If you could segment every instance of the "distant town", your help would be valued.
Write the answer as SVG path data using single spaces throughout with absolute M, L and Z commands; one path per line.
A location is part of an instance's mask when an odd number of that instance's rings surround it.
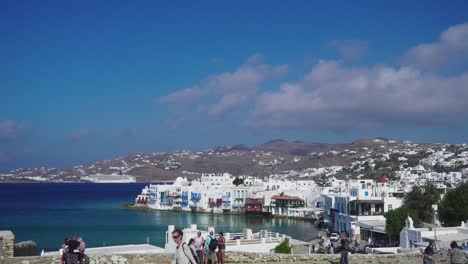
M 227 147 L 218 147 L 203 151 L 178 151 L 171 153 L 155 153 L 147 154 L 141 153 L 122 158 L 117 158 L 86 165 L 79 165 L 69 169 L 45 168 L 19 168 L 0 175 L 0 182 L 145 182 L 174 181 L 177 177 L 198 178 L 204 173 L 229 173 L 238 177 L 248 176 L 261 178 L 274 177 L 280 179 L 291 179 L 312 180 L 320 185 L 333 176 L 338 179 L 377 179 L 384 176 L 392 180 L 398 180 L 403 183 L 422 185 L 429 180 L 441 188 L 451 188 L 465 180 L 468 173 L 468 146 L 464 144 L 457 145 L 449 144 L 422 144 L 406 141 L 397 141 L 379 138 L 377 139 L 363 139 L 347 144 L 326 144 L 279 140 L 274 140 L 251 148 L 243 145 Z
M 145 182 L 150 183 L 141 190 L 135 190 L 135 201 L 129 208 L 202 213 L 229 214 L 253 214 L 309 220 L 315 223 L 320 231 L 317 239 L 307 243 L 310 254 L 314 249 L 323 252 L 332 252 L 339 233 L 346 232 L 357 250 L 367 253 L 400 253 L 413 252 L 433 241 L 437 242 L 439 248 L 449 248 L 451 243 L 455 241 L 464 248 L 468 242 L 468 221 L 465 208 L 454 210 L 459 199 L 463 199 L 468 185 L 468 145 L 418 143 L 377 138 L 358 140 L 349 144 L 326 144 L 274 140 L 252 148 L 241 145 L 230 147 L 219 147 L 204 151 L 179 151 L 171 153 L 138 154 L 65 170 L 51 168 L 17 169 L 0 176 L 1 182 L 79 182 L 114 183 Z M 279 241 L 285 237 L 277 234 L 270 237 Z M 190 227 L 185 232 L 197 232 L 196 228 Z M 167 240 L 166 249 L 173 245 Z M 255 236 L 243 235 L 250 240 Z M 261 231 L 256 238 L 262 239 Z

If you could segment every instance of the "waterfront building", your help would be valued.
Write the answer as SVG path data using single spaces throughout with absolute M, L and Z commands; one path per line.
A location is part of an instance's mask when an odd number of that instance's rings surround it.
M 245 207 L 245 213 L 249 213 L 260 214 L 263 212 L 263 206 L 265 202 L 265 198 L 261 197 L 263 198 L 246 198 Z
M 303 208 L 305 204 L 304 199 L 301 198 L 297 196 L 284 195 L 280 194 L 281 195 L 275 195 L 271 197 L 270 201 L 270 205 L 266 207 L 268 212 L 274 215 L 282 215 L 289 216 L 290 214 L 289 209 L 292 208 Z
M 243 183 L 235 185 L 234 177 L 226 172 L 221 174 L 202 174 L 201 178 L 190 180 L 179 177 L 171 184 L 151 184 L 142 190 L 135 200 L 136 205 L 146 206 L 153 209 L 164 210 L 174 210 L 218 213 L 229 212 L 255 212 L 288 216 L 288 208 L 315 207 L 316 201 L 320 196 L 314 181 L 298 181 L 280 180 L 271 178 L 267 179 L 260 179 L 255 177 L 241 176 Z M 286 197 L 296 197 L 283 203 L 281 197 L 277 207 L 276 203 L 278 198 L 272 198 L 282 194 Z
M 388 237 L 385 233 L 385 220 L 384 213 L 392 209 L 399 208 L 402 204 L 404 191 L 399 188 L 398 184 L 389 182 L 390 181 L 383 177 L 376 181 L 367 179 L 351 180 L 344 185 L 340 184 L 340 186 L 336 193 L 330 193 L 324 197 L 324 222 L 329 224 L 331 231 L 337 232 L 348 232 L 351 238 L 359 240 L 385 240 L 388 244 Z

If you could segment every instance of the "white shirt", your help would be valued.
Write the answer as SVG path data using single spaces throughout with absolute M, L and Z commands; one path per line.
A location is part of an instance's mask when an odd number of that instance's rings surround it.
M 204 245 L 203 244 L 203 238 L 202 236 L 198 237 L 198 235 L 195 239 L 195 249 L 198 250 L 203 250 Z
M 188 245 L 184 242 L 182 245 L 178 246 L 176 250 L 175 257 L 172 263 L 175 264 L 195 264 L 197 263 L 193 257 L 191 250 Z

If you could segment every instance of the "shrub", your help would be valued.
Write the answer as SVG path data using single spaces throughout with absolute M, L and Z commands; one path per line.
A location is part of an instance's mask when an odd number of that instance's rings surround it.
M 284 239 L 279 245 L 275 247 L 274 252 L 276 253 L 291 254 L 291 246 L 289 244 L 289 239 Z

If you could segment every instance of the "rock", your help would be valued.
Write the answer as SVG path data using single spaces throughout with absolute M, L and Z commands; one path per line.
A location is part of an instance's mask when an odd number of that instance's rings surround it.
M 14 256 L 33 256 L 36 254 L 37 244 L 33 241 L 22 241 L 24 242 L 15 243 L 14 246 Z

